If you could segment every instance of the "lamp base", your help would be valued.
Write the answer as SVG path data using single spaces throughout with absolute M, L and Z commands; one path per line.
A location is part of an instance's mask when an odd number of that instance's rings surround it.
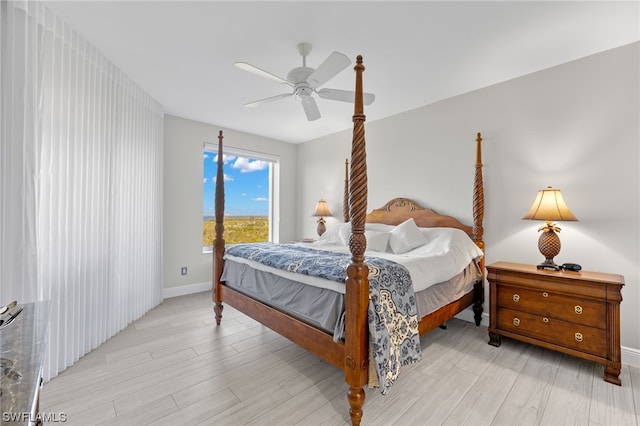
M 551 270 L 560 271 L 561 267 L 554 262 L 552 258 L 546 258 L 545 261 L 540 264 L 536 265 L 537 269 L 547 269 Z
M 319 236 L 321 236 L 326 232 L 326 228 L 325 221 L 321 216 L 318 220 L 317 232 Z
M 561 246 L 559 236 L 554 232 L 554 228 L 558 230 L 560 229 L 554 226 L 551 222 L 547 222 L 546 226 L 541 228 L 542 233 L 541 234 L 538 241 L 538 247 L 541 254 L 545 257 L 545 261 L 538 265 L 537 264 L 537 269 L 548 269 L 558 271 L 561 269 L 552 259 L 559 254 Z

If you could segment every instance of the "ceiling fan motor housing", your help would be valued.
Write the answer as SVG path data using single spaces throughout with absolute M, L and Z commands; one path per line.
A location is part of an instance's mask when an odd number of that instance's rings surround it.
M 294 84 L 294 93 L 300 97 L 303 98 L 311 96 L 313 92 L 313 90 L 307 82 L 308 77 L 316 70 L 313 68 L 302 66 L 304 67 L 297 67 L 291 70 L 287 75 L 287 81 L 288 81 Z
M 297 83 L 306 82 L 308 78 L 315 70 L 315 69 L 308 67 L 296 67 L 291 70 L 287 75 L 287 81 L 295 84 Z

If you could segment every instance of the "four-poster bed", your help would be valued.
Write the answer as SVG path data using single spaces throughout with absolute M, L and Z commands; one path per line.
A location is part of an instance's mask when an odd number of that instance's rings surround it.
M 325 329 L 293 315 L 288 311 L 252 296 L 238 287 L 232 287 L 223 277 L 225 261 L 224 220 L 224 193 L 222 165 L 223 149 L 223 137 L 220 131 L 218 146 L 218 163 L 215 214 L 216 218 L 213 267 L 213 297 L 216 322 L 220 325 L 223 309 L 223 301 L 233 307 L 341 369 L 345 372 L 345 380 L 349 388 L 347 397 L 350 407 L 351 422 L 354 426 L 360 424 L 365 396 L 364 387 L 372 381 L 369 369 L 371 351 L 370 344 L 370 334 L 373 347 L 379 347 L 373 337 L 371 317 L 376 308 L 370 308 L 370 298 L 378 300 L 378 285 L 366 261 L 373 261 L 368 252 L 366 258 L 367 240 L 365 227 L 372 223 L 393 225 L 398 228 L 407 221 L 414 222 L 420 228 L 458 228 L 469 236 L 479 254 L 477 258 L 478 274 L 472 281 L 466 283 L 464 294 L 440 306 L 421 318 L 406 320 L 413 322 L 418 336 L 440 326 L 471 305 L 475 314 L 476 325 L 480 324 L 484 296 L 483 283 L 483 261 L 482 252 L 484 245 L 482 238 L 483 202 L 481 150 L 481 138 L 479 133 L 476 142 L 476 169 L 473 196 L 473 227 L 466 226 L 452 217 L 439 215 L 432 210 L 423 208 L 406 198 L 397 198 L 367 215 L 367 184 L 362 81 L 363 66 L 362 57 L 358 55 L 356 67 L 356 81 L 353 138 L 350 164 L 344 166 L 350 171 L 345 179 L 345 220 L 350 222 L 350 234 L 348 238 L 349 264 L 342 278 L 344 296 L 343 333 L 339 339 Z M 371 358 L 377 365 L 377 359 Z

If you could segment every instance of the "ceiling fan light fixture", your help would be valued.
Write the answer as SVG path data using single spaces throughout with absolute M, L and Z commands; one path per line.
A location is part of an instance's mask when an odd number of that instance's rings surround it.
M 298 85 L 297 83 L 295 90 L 295 94 L 301 98 L 305 98 L 309 97 L 313 94 L 313 90 L 311 87 L 304 83 L 299 83 Z

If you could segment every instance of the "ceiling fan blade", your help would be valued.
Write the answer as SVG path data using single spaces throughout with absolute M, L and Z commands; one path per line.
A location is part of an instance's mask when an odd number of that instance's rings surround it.
M 351 91 L 324 88 L 317 91 L 318 95 L 322 98 L 327 99 L 340 101 L 353 103 L 355 99 L 355 92 Z M 365 105 L 369 105 L 375 101 L 375 95 L 370 93 L 363 93 L 363 102 Z
M 308 84 L 314 89 L 324 84 L 351 64 L 350 59 L 345 55 L 334 50 L 329 56 L 307 79 Z
M 292 93 L 284 93 L 286 94 L 282 94 L 267 98 L 259 100 L 244 104 L 245 107 L 256 107 L 260 105 L 278 100 L 283 98 L 292 96 L 294 94 Z
M 313 121 L 322 117 L 315 101 L 312 97 L 306 97 L 302 99 L 302 105 L 306 114 L 308 121 Z
M 270 79 L 279 83 L 288 85 L 293 87 L 293 84 L 282 78 L 278 76 L 263 70 L 250 64 L 243 62 L 235 62 L 235 66 L 241 69 L 260 76 Z

